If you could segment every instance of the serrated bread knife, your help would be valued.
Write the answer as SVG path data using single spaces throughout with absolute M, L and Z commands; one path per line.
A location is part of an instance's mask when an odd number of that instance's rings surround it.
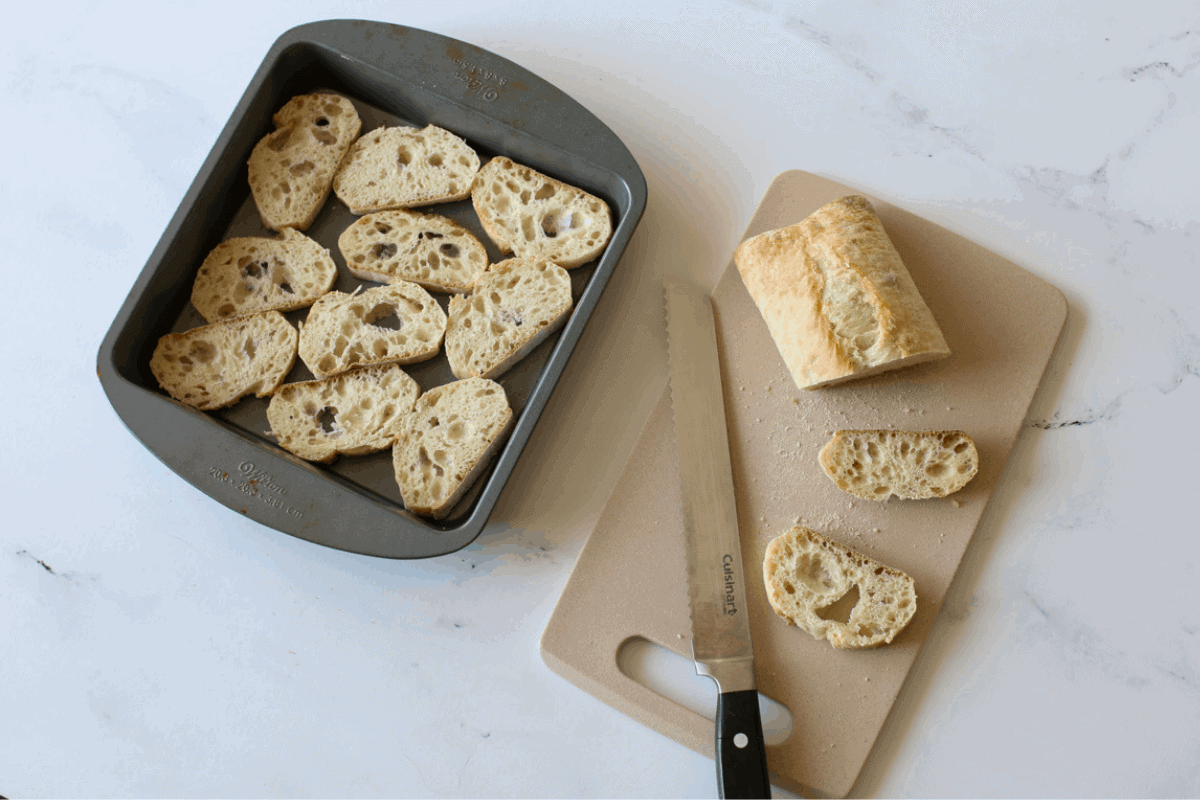
M 670 383 L 682 492 L 682 514 L 686 544 L 693 655 L 698 673 L 713 678 L 718 686 L 715 747 L 718 790 L 722 798 L 770 798 L 770 787 L 756 685 L 733 484 L 713 311 L 709 297 L 693 284 L 669 277 L 665 282 L 665 306 L 667 322 Z

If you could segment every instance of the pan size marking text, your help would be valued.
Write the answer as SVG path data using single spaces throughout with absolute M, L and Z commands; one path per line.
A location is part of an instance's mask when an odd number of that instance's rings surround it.
M 284 497 L 288 493 L 285 488 L 275 483 L 272 476 L 258 468 L 251 462 L 243 462 L 238 466 L 236 475 L 217 467 L 210 467 L 208 473 L 211 478 L 244 494 L 266 505 L 296 517 L 302 517 L 304 513 L 289 506 Z
M 724 598 L 723 614 L 727 615 L 733 615 L 737 613 L 735 601 L 735 594 L 736 578 L 733 567 L 734 563 L 733 555 L 727 554 L 723 558 Z
M 500 90 L 509 83 L 508 79 L 498 74 L 466 61 L 462 60 L 455 60 L 455 64 L 462 70 L 455 74 L 454 78 L 465 83 L 468 91 L 476 93 L 484 100 L 490 102 L 498 99 Z

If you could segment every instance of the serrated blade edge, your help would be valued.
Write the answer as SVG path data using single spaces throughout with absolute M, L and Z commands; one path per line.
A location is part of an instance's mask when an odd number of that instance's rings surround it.
M 710 298 L 692 283 L 669 277 L 664 281 L 664 302 L 667 325 L 671 399 L 679 461 L 693 652 L 698 672 L 715 677 L 722 693 L 755 688 L 752 648 L 727 431 L 713 311 Z

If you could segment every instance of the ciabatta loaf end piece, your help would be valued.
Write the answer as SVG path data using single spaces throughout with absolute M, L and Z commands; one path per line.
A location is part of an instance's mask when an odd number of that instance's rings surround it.
M 868 200 L 851 195 L 829 203 L 799 223 L 746 239 L 735 251 L 734 262 L 798 388 L 813 389 L 945 357 L 951 352 L 937 323 Z
M 263 223 L 268 228 L 278 231 L 288 227 L 304 231 L 313 223 L 329 192 L 336 169 L 361 130 L 361 119 L 350 101 L 338 94 L 314 93 L 293 98 L 272 117 L 277 130 L 262 139 L 253 150 L 248 163 L 250 188 Z
M 537 260 L 550 260 L 569 270 L 599 257 L 612 236 L 611 211 L 602 199 L 503 157 L 492 158 L 478 173 L 471 191 L 472 202 L 486 234 L 503 252 Z
M 427 360 L 439 352 L 446 328 L 446 315 L 438 303 L 426 290 L 410 282 L 399 282 L 352 293 L 330 292 L 314 303 L 300 331 L 299 356 L 317 378 L 324 378 L 361 365 L 391 362 L 406 364 Z
M 381 451 L 391 446 L 399 436 L 420 392 L 418 385 L 398 364 L 383 364 L 357 368 L 326 379 L 283 384 L 273 395 L 267 410 L 272 433 L 283 448 L 306 460 L 327 463 L 342 455 L 355 456 Z
M 161 387 L 176 400 L 202 410 L 213 410 L 230 406 L 249 394 L 261 397 L 271 394 L 283 381 L 294 363 L 297 349 L 297 331 L 279 312 L 271 311 L 260 314 L 211 324 L 161 337 L 151 358 L 150 368 Z
M 277 238 L 253 237 L 237 237 L 223 242 L 211 251 L 198 270 L 191 297 L 192 305 L 209 323 L 271 310 L 288 311 L 309 306 L 332 288 L 338 270 L 328 250 L 312 239 L 291 228 L 284 228 Z
M 470 295 L 453 297 L 450 301 L 445 346 L 452 373 L 458 378 L 477 377 L 495 378 L 504 373 L 564 323 L 570 313 L 573 303 L 570 277 L 565 269 L 548 260 L 513 258 L 492 265 L 475 284 Z
M 974 441 L 964 431 L 839 430 L 819 453 L 819 461 L 826 474 L 843 490 L 860 498 L 882 501 L 893 495 L 906 499 L 925 499 L 945 496 L 961 490 L 977 473 L 979 460 Z
M 421 395 L 403 433 L 393 447 L 393 464 L 396 478 L 405 507 L 414 513 L 439 519 L 444 518 L 490 462 L 513 420 L 513 414 L 502 385 L 483 378 L 469 378 L 436 387 Z
M 769 601 L 777 616 L 840 649 L 874 648 L 892 642 L 915 615 L 917 600 L 914 582 L 909 576 L 824 537 L 809 529 L 796 526 L 769 542 L 764 558 L 763 574 Z
M 422 129 L 407 127 L 388 127 L 375 129 L 363 135 L 351 147 L 334 178 L 333 187 L 335 194 L 355 215 L 391 209 L 413 207 L 464 199 L 468 196 L 480 164 L 479 156 L 463 139 L 437 126 L 430 125 Z
M 474 281 L 486 270 L 488 261 L 485 247 L 470 231 L 444 216 L 400 209 L 369 214 L 354 221 L 339 237 L 338 246 L 350 271 L 358 278 L 383 283 L 404 280 L 416 283 L 431 291 L 448 292 L 469 292 Z

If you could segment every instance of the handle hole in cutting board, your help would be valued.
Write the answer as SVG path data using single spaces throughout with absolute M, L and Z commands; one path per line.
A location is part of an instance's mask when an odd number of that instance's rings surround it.
M 715 681 L 695 672 L 695 662 L 642 637 L 634 636 L 622 643 L 617 655 L 618 667 L 623 674 L 667 699 L 711 720 L 715 720 L 717 689 Z M 758 696 L 765 741 L 768 746 L 778 746 L 788 739 L 792 731 L 792 715 L 787 707 L 760 692 Z

